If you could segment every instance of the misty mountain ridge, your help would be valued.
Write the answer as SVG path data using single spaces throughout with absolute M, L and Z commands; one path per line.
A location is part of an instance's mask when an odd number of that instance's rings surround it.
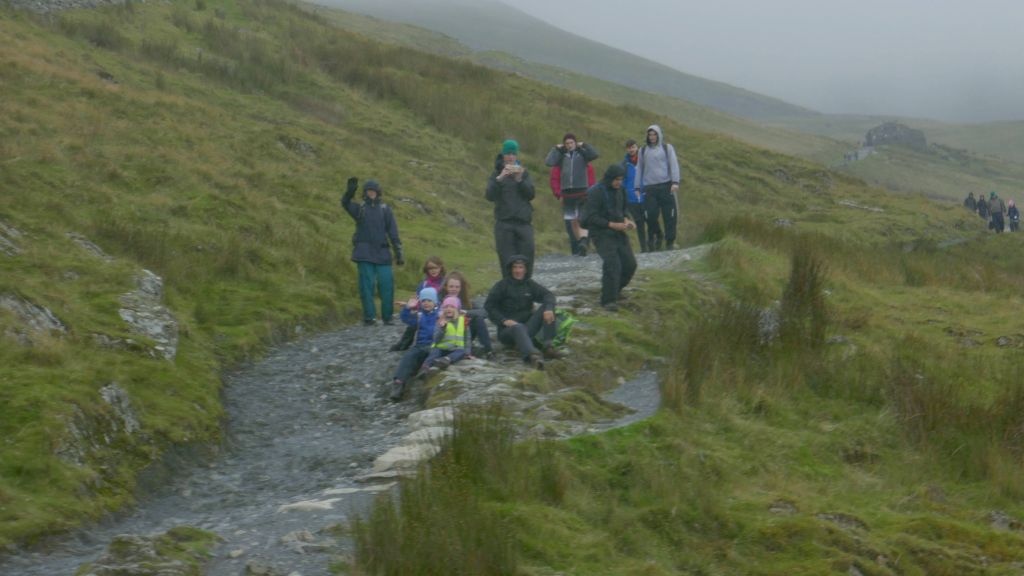
M 763 121 L 794 117 L 804 119 L 822 116 L 818 112 L 728 84 L 692 75 L 564 30 L 506 4 L 492 0 L 473 2 L 466 0 L 440 0 L 379 2 L 374 0 L 321 0 L 322 4 L 370 15 L 375 17 L 424 27 L 451 36 L 474 50 L 482 51 L 493 50 L 505 52 L 529 61 L 560 67 L 641 90 L 673 96 L 745 118 Z

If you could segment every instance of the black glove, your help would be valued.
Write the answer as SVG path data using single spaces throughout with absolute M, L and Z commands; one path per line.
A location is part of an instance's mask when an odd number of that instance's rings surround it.
M 358 185 L 358 177 L 351 177 L 347 180 L 347 184 L 346 193 L 349 194 L 353 194 L 357 191 Z
M 404 258 L 403 251 L 401 245 L 395 244 L 394 249 L 395 261 L 396 265 L 400 266 L 404 265 Z

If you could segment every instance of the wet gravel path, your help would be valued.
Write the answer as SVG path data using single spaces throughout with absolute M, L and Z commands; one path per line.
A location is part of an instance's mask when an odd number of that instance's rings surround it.
M 386 352 L 402 331 L 402 326 L 358 326 L 312 337 L 279 347 L 260 361 L 225 375 L 226 443 L 220 455 L 205 463 L 188 465 L 176 471 L 166 483 L 145 496 L 136 508 L 49 544 L 47 548 L 0 559 L 0 574 L 16 576 L 54 576 L 74 574 L 81 564 L 95 560 L 114 536 L 126 533 L 153 535 L 184 524 L 216 532 L 226 540 L 207 570 L 213 576 L 233 576 L 244 573 L 246 563 L 255 560 L 286 574 L 297 573 L 306 576 L 327 574 L 329 558 L 318 549 L 319 543 L 329 543 L 330 536 L 317 533 L 324 527 L 345 522 L 352 513 L 366 510 L 376 493 L 389 487 L 387 483 L 368 484 L 358 479 L 369 471 L 375 458 L 397 444 L 406 431 L 406 417 L 419 408 L 411 400 L 396 405 L 387 401 L 384 383 L 398 361 L 398 354 Z M 595 297 L 600 281 L 601 259 L 551 255 L 538 261 L 534 276 L 563 298 L 580 300 Z M 643 372 L 606 397 L 634 409 L 628 417 L 587 428 L 596 431 L 630 423 L 653 414 L 658 404 L 657 376 Z M 699 249 L 639 255 L 640 268 L 669 268 L 704 254 Z M 290 535 L 306 530 L 315 535 L 315 542 L 297 542 Z

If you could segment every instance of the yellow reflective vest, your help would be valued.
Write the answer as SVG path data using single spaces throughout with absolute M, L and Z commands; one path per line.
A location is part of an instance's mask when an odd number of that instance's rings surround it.
M 447 322 L 443 329 L 443 333 L 438 341 L 435 342 L 434 347 L 442 349 L 453 350 L 466 347 L 468 330 L 467 328 L 468 320 L 464 315 L 460 315 L 456 320 Z

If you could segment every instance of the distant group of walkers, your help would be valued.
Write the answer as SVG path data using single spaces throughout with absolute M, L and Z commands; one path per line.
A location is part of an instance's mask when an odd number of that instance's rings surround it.
M 488 293 L 482 310 L 472 310 L 468 279 L 458 271 L 447 271 L 441 258 L 433 256 L 426 259 L 423 278 L 414 296 L 403 302 L 395 302 L 392 264 L 404 265 L 403 249 L 393 211 L 382 201 L 383 189 L 375 179 L 364 182 L 362 202 L 355 201 L 359 180 L 350 177 L 340 203 L 356 224 L 351 258 L 356 264 L 364 325 L 377 324 L 375 297 L 379 294 L 381 322 L 394 325 L 394 308 L 400 306 L 399 319 L 408 327 L 391 351 L 405 351 L 390 381 L 392 401 L 400 400 L 411 377 L 439 371 L 473 354 L 472 340 L 479 340 L 481 357 L 495 358 L 485 317 L 496 326 L 498 341 L 518 351 L 524 362 L 543 370 L 545 359 L 560 358 L 564 353 L 553 345 L 556 334 L 555 294 L 532 279 L 535 249 L 532 220 L 535 189 L 529 173 L 520 161 L 518 142 L 510 139 L 503 143 L 486 186 L 485 198 L 493 204 L 495 248 L 503 276 Z M 680 169 L 674 146 L 665 142 L 659 125 L 648 127 L 644 147 L 627 139 L 623 160 L 609 165 L 598 183 L 591 163 L 599 157 L 598 151 L 569 132 L 546 156 L 552 192 L 559 200 L 572 255 L 585 256 L 593 248 L 602 259 L 601 306 L 615 312 L 624 287 L 630 283 L 637 266 L 627 232 L 636 229 L 642 252 L 672 249 L 676 238 Z
M 964 207 L 973 212 L 977 213 L 980 217 L 988 222 L 989 229 L 999 233 L 1005 231 L 1007 219 L 1009 223 L 1009 231 L 1014 232 L 1019 231 L 1020 213 L 1013 199 L 1011 199 L 1005 204 L 995 191 L 991 191 L 987 200 L 984 194 L 980 194 L 976 200 L 973 192 L 970 192 L 963 202 Z

